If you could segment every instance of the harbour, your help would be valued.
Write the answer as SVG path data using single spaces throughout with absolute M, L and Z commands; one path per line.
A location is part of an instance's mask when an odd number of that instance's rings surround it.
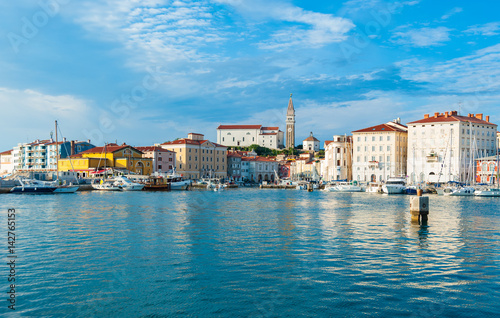
M 89 191 L 66 195 L 2 195 L 1 209 L 16 208 L 18 265 L 18 313 L 27 316 L 48 316 L 71 315 L 94 317 L 123 315 L 142 316 L 161 314 L 168 316 L 355 316 L 359 315 L 423 317 L 490 316 L 499 311 L 499 259 L 500 239 L 498 235 L 500 202 L 494 198 L 431 196 L 431 210 L 427 224 L 412 222 L 409 208 L 410 196 L 316 191 L 286 191 L 277 189 L 237 188 L 220 193 L 203 190 L 162 192 L 113 192 Z

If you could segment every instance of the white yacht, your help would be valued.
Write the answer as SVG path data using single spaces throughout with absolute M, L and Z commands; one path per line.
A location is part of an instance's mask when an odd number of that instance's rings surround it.
M 449 196 L 473 196 L 475 191 L 474 187 L 464 186 L 462 187 L 452 188 L 450 187 L 446 188 L 443 190 L 443 194 Z
M 124 191 L 140 191 L 144 188 L 144 184 L 137 183 L 132 181 L 126 177 L 122 176 L 116 178 L 114 183 L 112 184 L 115 186 L 122 187 L 120 188 Z
M 485 197 L 500 197 L 500 188 L 490 188 L 486 189 L 475 191 L 474 195 L 476 196 Z
M 31 193 L 35 194 L 40 193 L 53 193 L 56 188 L 55 186 L 45 182 L 33 179 L 18 179 L 18 180 L 20 184 L 21 185 L 13 187 L 10 191 L 12 193 Z
M 377 182 L 370 182 L 366 188 L 365 191 L 369 193 L 382 193 L 382 184 Z
M 389 178 L 385 184 L 382 187 L 383 192 L 387 194 L 402 194 L 406 193 L 406 182 L 405 178 L 401 177 L 392 177 L 394 178 Z
M 122 191 L 122 188 L 119 186 L 114 185 L 114 183 L 112 182 L 104 182 L 104 180 L 101 180 L 99 184 L 96 183 L 92 184 L 92 188 L 95 190 L 106 191 Z
M 330 186 L 325 187 L 325 191 L 336 192 L 361 192 L 364 190 L 356 183 L 343 182 L 339 182 L 335 184 Z

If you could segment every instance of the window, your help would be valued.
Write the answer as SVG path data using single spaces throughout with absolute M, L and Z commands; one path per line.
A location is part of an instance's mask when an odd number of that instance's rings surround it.
M 372 141 L 375 141 L 375 136 L 372 136 Z
M 224 137 L 222 137 L 222 141 L 224 142 Z
M 383 146 L 379 146 L 379 151 L 383 151 Z
M 390 136 L 387 136 L 387 141 L 390 141 Z
M 383 136 L 380 136 L 379 141 L 383 141 Z
M 390 151 L 391 150 L 391 146 L 387 146 L 387 151 Z
M 360 149 L 360 146 L 357 146 L 357 150 L 359 153 Z

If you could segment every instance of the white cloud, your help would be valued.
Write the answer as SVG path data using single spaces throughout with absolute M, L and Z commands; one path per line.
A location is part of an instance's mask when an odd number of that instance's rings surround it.
M 50 138 L 50 132 L 54 130 L 54 121 L 58 119 L 63 135 L 69 139 L 84 138 L 80 130 L 90 123 L 91 112 L 90 111 L 89 102 L 70 95 L 63 95 L 57 96 L 44 94 L 33 90 L 18 90 L 0 87 L 0 105 L 2 105 L 1 113 L 3 138 L 0 142 L 1 149 L 14 146 L 21 142 L 32 141 L 36 139 L 46 139 Z
M 439 46 L 450 40 L 449 34 L 451 30 L 445 27 L 438 27 L 436 28 L 427 28 L 413 29 L 405 30 L 405 28 L 401 31 L 394 32 L 391 41 L 397 44 L 410 46 L 415 47 L 424 47 Z
M 465 32 L 466 33 L 474 35 L 487 36 L 494 36 L 500 34 L 500 22 L 492 22 L 487 24 L 479 25 L 475 25 L 468 28 Z
M 446 20 L 450 18 L 452 16 L 463 11 L 464 10 L 460 7 L 455 7 L 449 11 L 441 17 L 442 20 Z
M 431 64 L 427 61 L 416 59 L 412 59 L 400 62 L 395 64 L 400 68 L 400 74 L 403 79 L 430 84 L 437 90 L 448 93 L 471 94 L 471 98 L 480 99 L 484 96 L 497 92 L 500 88 L 500 44 L 499 44 L 476 51 L 474 54 L 439 63 Z
M 237 9 L 242 15 L 266 21 L 273 21 L 293 23 L 294 25 L 290 27 L 282 27 L 271 35 L 271 38 L 260 43 L 259 47 L 263 49 L 279 50 L 293 46 L 304 45 L 310 47 L 320 47 L 328 44 L 345 40 L 349 31 L 354 28 L 354 24 L 350 20 L 332 15 L 305 10 L 301 8 L 285 2 L 256 0 L 249 1 L 243 0 L 214 0 L 219 3 L 231 5 Z

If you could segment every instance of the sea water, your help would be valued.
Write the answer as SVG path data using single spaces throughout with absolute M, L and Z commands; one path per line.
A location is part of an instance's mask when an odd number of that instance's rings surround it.
M 408 196 L 353 193 L 312 192 L 289 190 L 230 189 L 225 191 L 133 192 L 86 192 L 58 195 L 0 195 L 1 216 L 0 230 L 4 235 L 4 265 L 0 266 L 0 287 L 4 291 L 0 313 L 15 313 L 23 316 L 50 317 L 166 317 L 179 316 L 202 317 L 306 317 L 314 316 L 439 317 L 491 317 L 500 314 L 500 198 L 491 198 L 431 196 L 429 220 L 425 226 L 411 222 Z M 15 311 L 8 308 L 8 277 L 7 212 L 10 207 L 16 210 L 15 236 L 16 273 L 15 290 Z

